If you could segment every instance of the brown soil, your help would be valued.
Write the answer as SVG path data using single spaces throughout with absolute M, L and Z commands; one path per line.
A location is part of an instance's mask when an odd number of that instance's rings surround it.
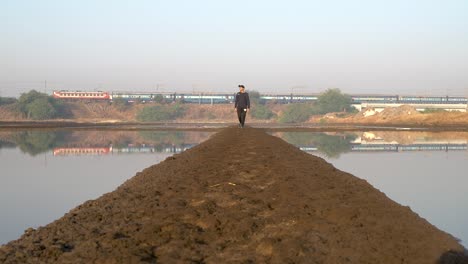
M 227 128 L 216 134 L 204 143 L 144 170 L 112 192 L 77 207 L 55 222 L 36 230 L 30 229 L 19 239 L 0 248 L 0 263 L 233 263 L 435 263 L 439 257 L 449 250 L 464 250 L 453 237 L 439 230 L 410 210 L 394 202 L 363 180 L 338 170 L 322 159 L 302 152 L 295 147 L 258 129 Z M 449 258 L 463 257 L 455 254 L 445 254 Z

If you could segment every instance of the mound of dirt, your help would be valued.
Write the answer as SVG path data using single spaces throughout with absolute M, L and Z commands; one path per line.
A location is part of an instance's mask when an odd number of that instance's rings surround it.
M 403 105 L 398 107 L 390 107 L 385 109 L 381 112 L 378 112 L 371 108 L 362 111 L 352 116 L 348 116 L 340 118 L 329 119 L 325 120 L 330 123 L 361 124 L 376 124 L 383 125 L 387 124 L 394 125 L 406 125 L 429 126 L 431 127 L 436 126 L 464 126 L 468 125 L 468 113 L 455 111 L 451 112 L 422 113 L 417 111 L 414 107 L 407 105 Z M 318 122 L 315 118 L 313 121 Z
M 407 105 L 402 105 L 398 107 L 388 107 L 386 108 L 381 112 L 377 114 L 380 118 L 384 118 L 399 117 L 410 115 L 421 115 L 421 113 L 417 111 L 414 107 Z
M 77 207 L 55 222 L 36 230 L 30 229 L 19 239 L 0 248 L 0 263 L 266 263 L 435 263 L 443 253 L 447 259 L 464 258 L 459 252 L 462 248 L 453 237 L 439 230 L 410 210 L 392 201 L 365 181 L 338 170 L 322 159 L 303 152 L 279 139 L 253 128 L 226 128 L 200 145 L 144 170 L 112 192 Z
M 354 121 L 361 122 L 378 123 L 395 122 L 399 122 L 407 119 L 410 115 L 412 119 L 417 118 L 422 114 L 415 109 L 413 106 L 403 105 L 398 107 L 389 107 L 380 112 L 378 112 L 373 109 L 367 109 L 358 113 L 352 118 Z

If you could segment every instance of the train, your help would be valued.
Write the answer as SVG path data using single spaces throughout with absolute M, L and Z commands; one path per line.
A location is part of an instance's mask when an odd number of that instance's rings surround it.
M 214 104 L 233 103 L 236 94 L 224 93 L 198 93 L 154 92 L 116 92 L 96 91 L 92 92 L 80 91 L 70 91 L 63 90 L 59 91 L 53 91 L 53 97 L 58 99 L 75 100 L 81 100 L 100 101 L 104 100 L 111 101 L 120 98 L 129 102 L 152 102 L 162 100 L 167 102 L 178 101 L 186 103 L 209 104 Z M 350 95 L 353 104 L 369 103 L 402 104 L 468 104 L 468 98 L 457 96 L 421 96 L 399 95 L 355 94 L 357 95 Z M 317 100 L 320 94 L 264 94 L 260 96 L 260 100 L 266 102 L 288 103 L 305 102 L 313 102 Z
M 466 97 L 448 96 L 420 96 L 398 95 L 351 95 L 353 103 L 391 103 L 422 104 L 467 104 L 468 100 Z
M 61 90 L 63 91 L 53 91 L 53 92 L 52 96 L 57 99 L 63 99 L 82 100 L 86 99 L 97 100 L 112 100 L 111 96 L 109 92 L 97 91 L 90 92 L 88 91 L 65 91 Z

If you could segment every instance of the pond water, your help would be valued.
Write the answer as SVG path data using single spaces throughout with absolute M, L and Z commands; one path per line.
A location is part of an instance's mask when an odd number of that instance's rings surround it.
M 71 209 L 88 200 L 97 198 L 103 194 L 111 191 L 143 169 L 157 163 L 174 154 L 192 147 L 208 139 L 214 132 L 188 131 L 113 131 L 85 130 L 41 131 L 1 130 L 0 138 L 0 244 L 19 238 L 26 228 L 43 226 L 59 218 Z M 465 192 L 468 186 L 468 132 L 397 132 L 367 131 L 361 132 L 323 133 L 313 132 L 275 132 L 271 133 L 309 153 L 322 157 L 339 169 L 364 179 L 398 203 L 407 206 L 436 226 L 462 240 L 464 247 L 468 246 L 468 198 Z

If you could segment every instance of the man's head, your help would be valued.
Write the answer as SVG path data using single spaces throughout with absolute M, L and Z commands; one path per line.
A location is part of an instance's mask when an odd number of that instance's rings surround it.
M 239 88 L 241 92 L 244 92 L 245 90 L 245 86 L 243 85 L 238 85 Z

